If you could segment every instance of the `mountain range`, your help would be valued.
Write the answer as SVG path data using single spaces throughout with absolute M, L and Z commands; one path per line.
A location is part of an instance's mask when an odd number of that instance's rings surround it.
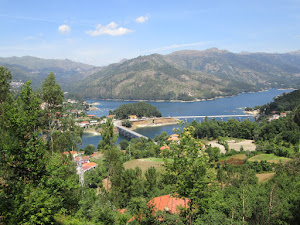
M 86 98 L 134 100 L 181 100 L 188 101 L 198 99 L 208 99 L 220 96 L 234 95 L 243 92 L 249 92 L 272 88 L 300 88 L 300 51 L 291 52 L 282 54 L 276 53 L 233 53 L 226 50 L 221 50 L 214 48 L 202 51 L 190 50 L 179 51 L 166 55 L 154 54 L 121 61 L 104 67 L 97 67 L 68 60 L 54 60 L 31 57 L 19 57 L 0 58 L 0 66 L 8 67 L 12 72 L 14 79 L 20 79 L 25 81 L 29 79 L 33 80 L 34 85 L 39 86 L 46 76 L 52 71 L 56 74 L 57 80 L 64 89 Z

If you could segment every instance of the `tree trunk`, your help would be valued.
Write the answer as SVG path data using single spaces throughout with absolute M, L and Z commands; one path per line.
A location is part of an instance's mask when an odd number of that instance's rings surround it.
M 270 224 L 270 219 L 272 207 L 273 196 L 273 192 L 276 186 L 276 184 L 275 182 L 270 193 L 270 199 L 269 204 L 268 217 L 267 224 Z
M 245 224 L 245 201 L 244 190 L 244 186 L 243 188 L 243 224 Z

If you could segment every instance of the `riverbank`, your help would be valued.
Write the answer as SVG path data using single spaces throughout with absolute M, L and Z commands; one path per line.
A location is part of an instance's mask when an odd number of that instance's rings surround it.
M 172 118 L 151 118 L 149 119 L 137 121 L 133 121 L 132 126 L 132 127 L 128 129 L 134 130 L 138 128 L 149 127 L 155 127 L 169 125 L 173 125 L 178 123 L 178 119 Z

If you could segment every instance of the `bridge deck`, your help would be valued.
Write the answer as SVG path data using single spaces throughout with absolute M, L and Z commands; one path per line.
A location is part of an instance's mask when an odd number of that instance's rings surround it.
M 118 131 L 124 135 L 125 136 L 129 136 L 131 138 L 137 138 L 142 137 L 147 139 L 149 138 L 145 136 L 129 129 L 123 126 L 117 125 L 114 126 L 117 127 Z
M 244 115 L 220 115 L 204 116 L 174 116 L 174 118 L 207 118 L 205 117 L 212 118 L 219 118 L 234 117 L 254 117 L 257 115 L 248 115 L 242 114 Z

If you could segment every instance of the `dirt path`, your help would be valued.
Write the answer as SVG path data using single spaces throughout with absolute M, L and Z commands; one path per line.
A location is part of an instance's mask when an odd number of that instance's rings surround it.
M 234 140 L 228 140 L 229 149 L 233 149 L 237 151 L 240 151 L 242 145 L 245 151 L 247 150 L 251 151 L 255 151 L 256 150 L 256 146 L 253 142 L 255 141 L 251 140 L 244 140 L 237 142 Z M 212 147 L 218 147 L 220 150 L 220 152 L 225 154 L 226 152 L 225 147 L 217 142 L 217 140 L 216 140 L 208 142 Z
M 233 140 L 228 140 L 229 149 L 233 149 L 237 151 L 240 151 L 242 145 L 245 152 L 247 150 L 251 151 L 255 151 L 256 149 L 256 145 L 255 145 L 253 140 L 245 140 L 237 142 L 236 142 Z
M 218 147 L 220 149 L 220 153 L 221 153 L 225 154 L 226 152 L 225 147 L 222 145 L 216 142 L 218 141 L 215 141 L 217 140 L 208 142 L 208 145 L 211 145 L 213 147 Z

